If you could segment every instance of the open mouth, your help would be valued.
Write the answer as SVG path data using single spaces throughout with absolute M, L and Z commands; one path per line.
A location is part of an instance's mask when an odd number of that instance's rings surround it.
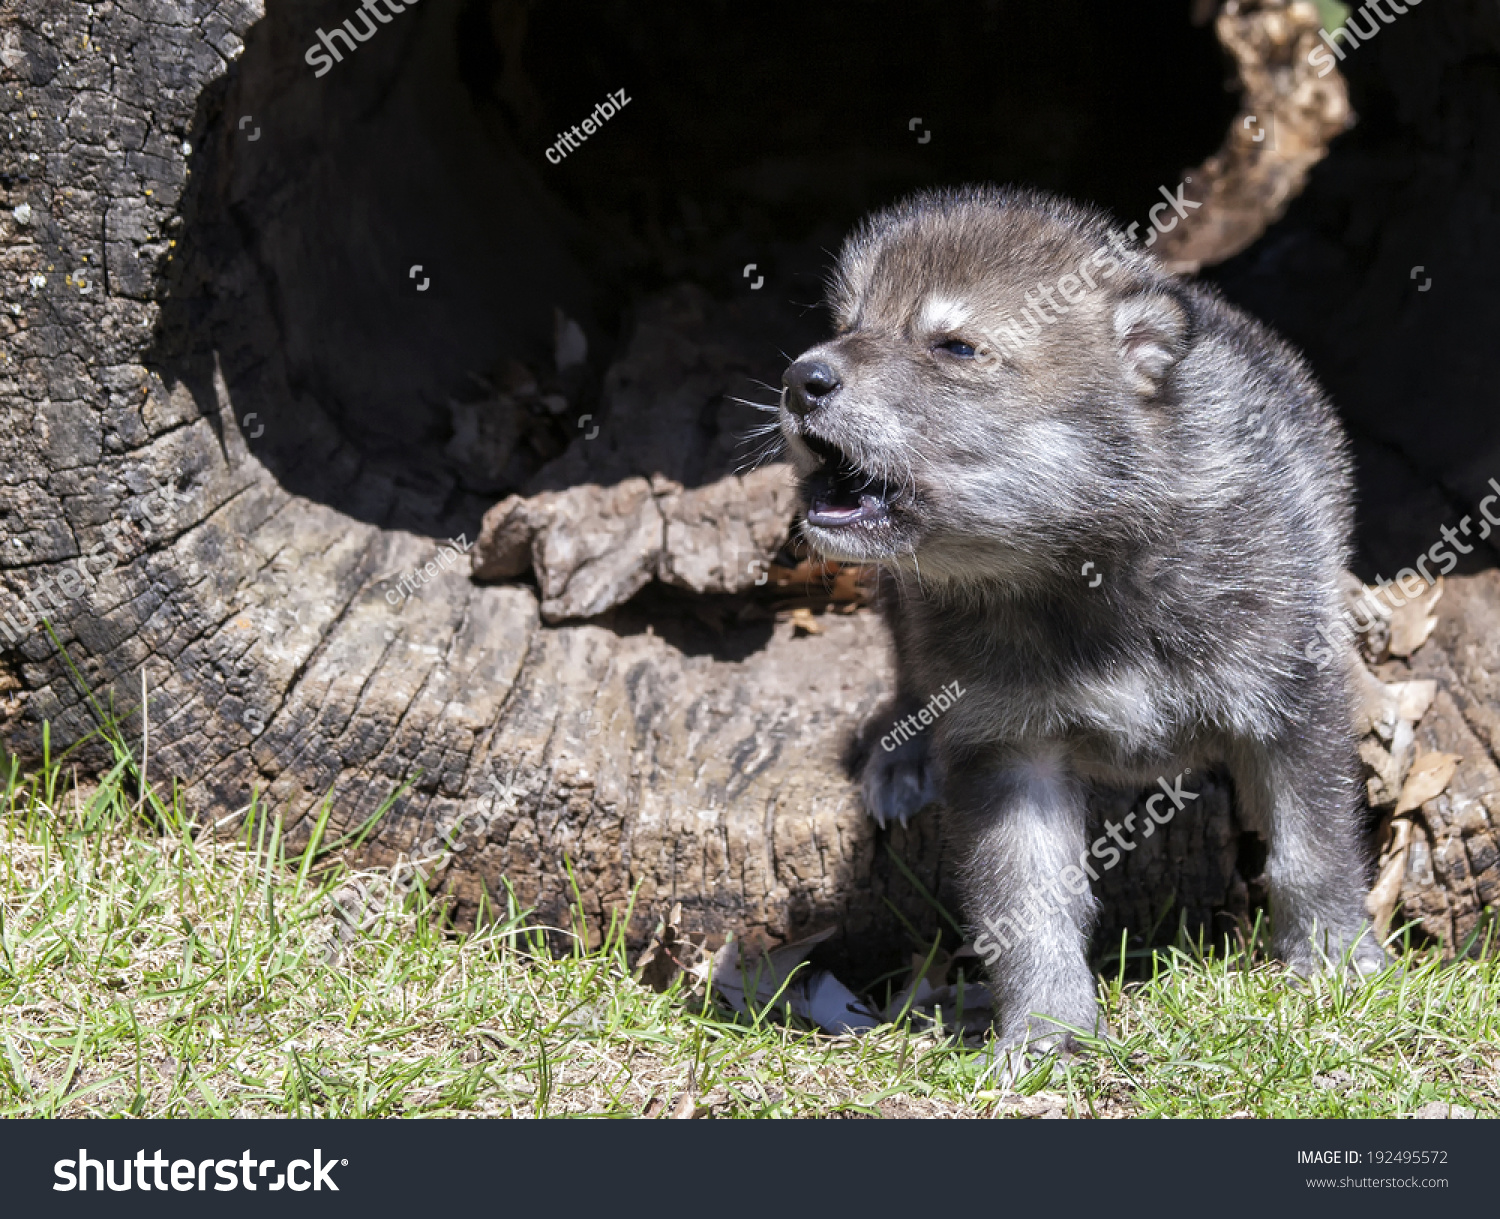
M 804 434 L 801 441 L 822 461 L 823 465 L 804 480 L 808 504 L 805 516 L 809 525 L 824 529 L 843 529 L 858 525 L 882 522 L 889 518 L 890 492 L 886 482 L 861 470 L 842 450 L 818 437 Z

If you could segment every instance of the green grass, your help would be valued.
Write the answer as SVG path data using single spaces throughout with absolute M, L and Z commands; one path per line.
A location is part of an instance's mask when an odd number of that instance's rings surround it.
M 25 777 L 12 761 L 0 766 L 0 1114 L 8 1116 L 529 1116 L 533 1115 L 966 1116 L 1059 1112 L 1075 1116 L 1397 1116 L 1435 1100 L 1498 1114 L 1497 962 L 1442 963 L 1408 953 L 1403 966 L 1362 987 L 1297 982 L 1258 953 L 1177 949 L 1154 956 L 1148 981 L 1100 980 L 1113 1038 L 1071 1063 L 1045 1064 L 1003 1096 L 985 1076 L 983 1049 L 933 1031 L 888 1025 L 862 1037 L 829 1037 L 771 1019 L 733 1018 L 679 980 L 659 995 L 634 981 L 617 933 L 595 950 L 557 951 L 514 903 L 471 935 L 445 932 L 426 893 L 395 891 L 386 873 L 357 870 L 344 857 L 354 843 L 313 843 L 290 854 L 275 819 L 254 806 L 219 830 L 190 824 L 179 798 L 152 791 L 117 732 L 114 767 L 97 780 L 77 781 L 59 760 Z
M 1323 28 L 1331 33 L 1343 27 L 1354 7 L 1339 0 L 1313 0 Z

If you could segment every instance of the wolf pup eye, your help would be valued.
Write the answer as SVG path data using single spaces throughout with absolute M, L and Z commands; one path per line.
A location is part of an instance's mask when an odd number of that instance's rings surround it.
M 957 357 L 966 359 L 973 358 L 977 352 L 973 346 L 960 340 L 950 339 L 934 344 L 934 350 L 943 350 Z

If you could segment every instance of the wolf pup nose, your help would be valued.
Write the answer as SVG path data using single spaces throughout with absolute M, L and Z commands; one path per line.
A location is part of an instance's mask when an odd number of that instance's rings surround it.
M 897 657 L 897 699 L 872 725 L 863 788 L 867 810 L 884 825 L 940 797 L 948 807 L 969 921 L 992 977 L 1002 1049 L 1068 1049 L 1068 1030 L 1099 1027 L 1087 946 L 1096 907 L 1087 800 L 1093 786 L 1180 789 L 1182 775 L 1219 768 L 1232 779 L 1240 822 L 1266 837 L 1275 949 L 1301 973 L 1345 962 L 1366 973 L 1384 961 L 1365 919 L 1355 741 L 1346 671 L 1309 661 L 1310 645 L 1336 622 L 1351 523 L 1350 465 L 1340 424 L 1303 362 L 1285 343 L 1206 287 L 1174 278 L 1091 211 L 1043 194 L 976 188 L 923 194 L 867 220 L 844 244 L 829 294 L 836 333 L 786 369 L 780 416 L 786 447 L 800 477 L 806 540 L 829 559 L 878 564 Z M 917 732 L 891 733 L 952 685 L 965 693 Z
M 800 416 L 805 416 L 828 400 L 840 386 L 839 378 L 827 364 L 820 361 L 806 361 L 792 364 L 783 376 L 783 382 L 786 390 L 785 403 L 787 409 Z

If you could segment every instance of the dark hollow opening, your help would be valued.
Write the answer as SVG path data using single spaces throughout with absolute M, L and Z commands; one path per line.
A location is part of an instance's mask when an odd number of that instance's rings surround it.
M 583 415 L 602 423 L 601 375 L 631 334 L 637 305 L 677 283 L 697 284 L 740 336 L 747 367 L 731 394 L 765 401 L 789 355 L 821 332 L 821 279 L 842 236 L 862 214 L 919 187 L 987 180 L 1024 182 L 1095 201 L 1129 216 L 1216 146 L 1235 105 L 1218 45 L 1175 4 L 1139 12 L 1081 3 L 973 3 L 933 11 L 885 1 L 851 6 L 688 4 L 429 3 L 400 14 L 351 51 L 329 33 L 342 58 L 318 77 L 304 55 L 350 14 L 345 3 L 271 4 L 227 78 L 204 95 L 193 134 L 192 176 L 152 358 L 167 379 L 187 383 L 210 418 L 217 418 L 217 376 L 253 450 L 287 489 L 370 523 L 438 536 L 474 529 L 483 510 L 508 493 L 554 485 L 559 455 L 584 445 Z M 580 450 L 591 481 L 660 472 L 694 486 L 742 463 L 755 412 L 727 402 L 705 405 L 701 434 L 631 455 L 628 471 L 604 461 L 605 445 Z M 621 93 L 627 104 L 555 166 L 545 153 L 560 134 Z M 587 362 L 559 373 L 554 362 L 558 311 L 586 334 Z

